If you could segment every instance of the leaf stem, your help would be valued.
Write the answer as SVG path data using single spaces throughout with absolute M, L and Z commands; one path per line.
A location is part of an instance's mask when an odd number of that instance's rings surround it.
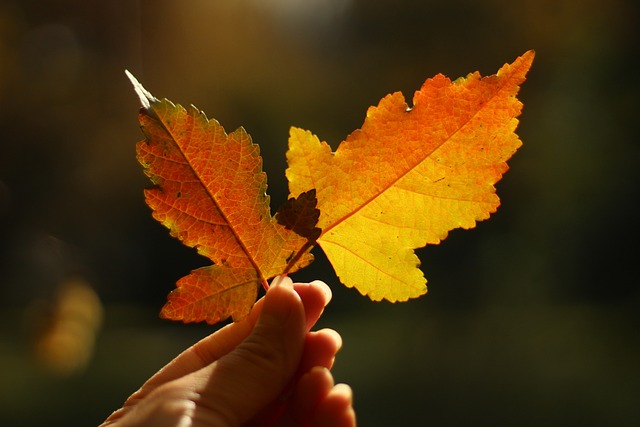
M 301 248 L 291 259 L 286 266 L 281 275 L 287 275 L 295 265 L 308 250 L 315 245 L 315 241 L 308 240 Z

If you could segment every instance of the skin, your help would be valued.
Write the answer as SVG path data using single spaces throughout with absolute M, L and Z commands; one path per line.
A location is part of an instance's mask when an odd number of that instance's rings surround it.
M 226 326 L 187 349 L 152 377 L 103 423 L 101 427 L 204 427 L 275 426 L 352 427 L 356 425 L 351 389 L 346 384 L 335 384 L 330 370 L 336 354 L 341 346 L 341 337 L 331 329 L 310 332 L 331 298 L 331 291 L 327 285 L 319 281 L 293 284 L 287 276 L 275 280 L 263 298 L 256 303 L 247 319 Z

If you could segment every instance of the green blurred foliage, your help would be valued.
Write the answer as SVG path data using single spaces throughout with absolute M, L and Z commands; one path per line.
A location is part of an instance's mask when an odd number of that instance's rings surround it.
M 350 132 L 361 126 L 366 109 L 388 93 L 401 90 L 409 100 L 425 79 L 439 72 L 454 78 L 476 70 L 488 75 L 530 48 L 538 54 L 520 96 L 525 105 L 518 132 L 524 142 L 498 190 L 503 204 L 497 214 L 471 231 L 455 231 L 440 245 L 419 251 L 430 287 L 428 296 L 403 304 L 373 303 L 340 285 L 319 251 L 317 263 L 293 277 L 299 280 L 322 279 L 333 285 L 334 298 L 321 323 L 342 333 L 345 346 L 335 366 L 336 379 L 353 386 L 360 426 L 415 425 L 640 425 L 640 345 L 638 334 L 640 303 L 636 274 L 638 171 L 638 39 L 635 33 L 638 5 L 632 0 L 409 1 L 319 0 L 154 1 L 6 0 L 0 6 L 0 283 L 3 297 L 0 304 L 0 425 L 97 425 L 160 366 L 215 327 L 174 324 L 157 319 L 157 312 L 178 277 L 206 262 L 172 238 L 151 217 L 141 195 L 147 181 L 135 159 L 134 143 L 141 138 L 136 117 L 138 102 L 122 70 L 129 68 L 154 95 L 185 104 L 193 103 L 231 131 L 242 124 L 261 146 L 274 207 L 286 200 L 285 153 L 289 125 L 310 129 L 335 147 Z M 91 283 L 104 306 L 104 323 L 87 368 L 69 376 L 56 375 L 39 363 L 33 351 L 41 325 L 63 282 L 78 276 Z

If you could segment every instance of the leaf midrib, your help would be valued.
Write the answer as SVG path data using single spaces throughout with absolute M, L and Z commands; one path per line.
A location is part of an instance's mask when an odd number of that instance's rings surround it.
M 211 201 L 222 217 L 224 221 L 228 226 L 234 238 L 238 243 L 240 247 L 245 254 L 250 263 L 257 273 L 260 281 L 265 282 L 262 272 L 256 261 L 247 248 L 240 236 L 232 225 L 224 211 L 220 206 L 215 197 L 204 183 L 202 178 L 179 143 L 174 133 L 170 130 L 159 116 L 158 112 L 154 108 L 154 111 L 160 124 L 165 130 L 184 158 L 188 166 L 204 189 Z M 193 119 L 189 125 L 187 132 L 189 140 L 191 139 L 197 118 L 193 115 L 194 111 L 189 111 L 179 106 L 175 106 L 182 109 L 187 115 Z M 203 221 L 188 212 L 184 212 L 198 221 Z M 230 138 L 227 132 L 223 130 L 226 138 Z M 210 123 L 207 118 L 203 118 L 208 125 Z M 150 105 L 153 109 L 154 102 Z M 201 114 L 198 110 L 197 114 Z M 211 260 L 215 265 L 215 261 Z
M 423 156 L 419 162 L 417 162 L 410 168 L 387 185 L 374 194 L 350 212 L 322 229 L 322 235 L 316 240 L 320 241 L 327 232 L 354 216 L 386 191 L 397 184 L 400 180 L 413 171 L 417 166 L 423 162 L 461 131 L 467 124 L 488 106 L 495 97 L 507 87 L 507 83 L 511 81 L 516 74 L 514 71 L 511 77 L 503 82 L 503 83 L 487 101 L 473 114 L 448 137 L 430 151 Z M 410 113 L 410 109 L 407 113 Z

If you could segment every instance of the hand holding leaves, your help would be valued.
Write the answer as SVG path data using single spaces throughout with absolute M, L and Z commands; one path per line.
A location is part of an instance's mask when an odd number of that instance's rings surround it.
M 414 105 L 410 110 L 399 92 L 386 96 L 377 107 L 370 108 L 362 128 L 349 135 L 333 154 L 329 146 L 310 133 L 292 127 L 289 143 L 287 177 L 292 198 L 272 218 L 259 149 L 242 128 L 228 135 L 216 120 L 209 120 L 193 107 L 189 111 L 166 100 L 156 100 L 130 75 L 143 104 L 139 117 L 146 140 L 138 144 L 138 159 L 155 186 L 144 193 L 155 218 L 171 230 L 171 234 L 209 258 L 215 265 L 198 269 L 180 280 L 160 315 L 171 319 L 214 323 L 232 315 L 235 321 L 245 317 L 256 298 L 259 284 L 280 274 L 293 272 L 311 262 L 310 248 L 318 241 L 342 282 L 375 300 L 403 301 L 426 293 L 426 283 L 413 249 L 429 244 L 438 244 L 452 228 L 471 228 L 494 212 L 500 204 L 494 186 L 508 168 L 506 162 L 522 143 L 514 132 L 522 105 L 515 97 L 534 57 L 531 50 L 493 76 L 481 78 L 477 72 L 453 82 L 441 75 L 428 79 L 414 97 Z

